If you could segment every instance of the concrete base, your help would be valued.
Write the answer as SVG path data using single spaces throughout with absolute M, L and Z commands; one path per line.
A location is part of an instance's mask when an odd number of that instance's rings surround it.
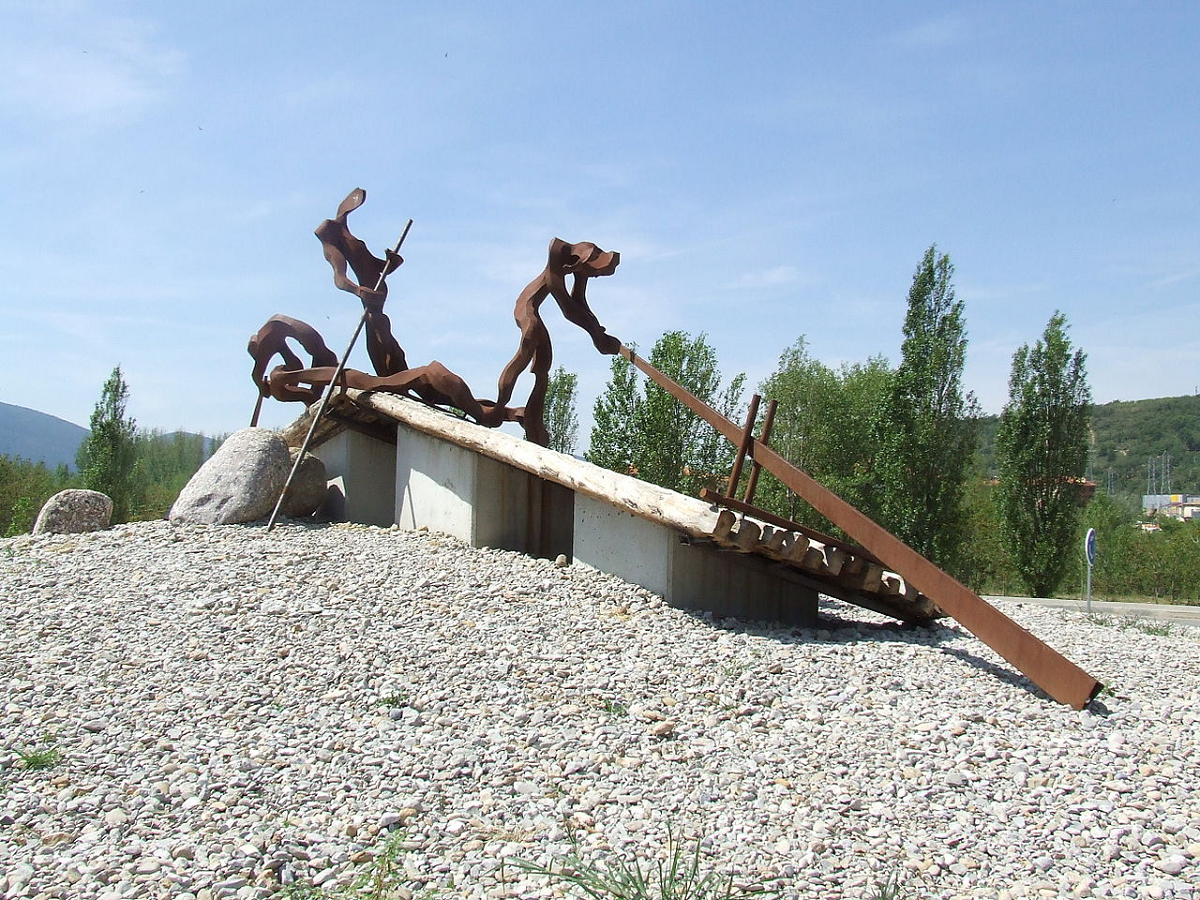
M 312 453 L 325 463 L 329 486 L 327 498 L 318 515 L 330 521 L 344 521 L 388 527 L 396 521 L 393 487 L 396 477 L 396 456 L 394 448 L 388 443 L 347 430 L 317 447 Z
M 547 559 L 572 554 L 573 491 L 516 468 L 400 425 L 398 429 L 396 455 L 396 522 L 407 530 L 422 527 L 451 534 L 475 546 L 511 550 Z
M 818 592 L 793 581 L 783 569 L 764 559 L 686 543 L 674 530 L 636 517 L 600 501 L 577 495 L 575 499 L 574 561 L 620 577 L 659 594 L 676 608 L 708 611 L 716 615 L 802 626 L 811 626 L 817 622 Z
M 722 551 L 688 543 L 677 530 L 639 517 L 507 464 L 399 423 L 395 447 L 350 430 L 322 445 L 317 452 L 331 476 L 331 502 L 325 511 L 331 519 L 381 525 L 396 523 L 407 529 L 426 528 L 455 536 L 474 546 L 511 550 L 545 558 L 565 555 L 574 562 L 616 575 L 653 591 L 678 608 L 708 611 L 716 615 L 807 626 L 817 622 L 817 592 L 796 582 L 780 566 L 760 557 Z

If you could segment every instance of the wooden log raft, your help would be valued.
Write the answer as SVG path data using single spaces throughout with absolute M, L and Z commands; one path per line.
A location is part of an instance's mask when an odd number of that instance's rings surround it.
M 346 427 L 381 429 L 381 421 L 396 422 L 499 461 L 679 532 L 693 542 L 704 543 L 732 552 L 753 554 L 772 559 L 790 568 L 815 590 L 907 622 L 927 623 L 944 615 L 931 600 L 909 588 L 901 577 L 877 564 L 873 557 L 861 558 L 847 548 L 830 546 L 808 536 L 627 476 L 543 447 L 498 430 L 483 427 L 398 395 L 347 389 L 333 397 L 337 419 L 319 429 L 324 440 Z M 284 436 L 307 433 L 308 419 L 304 416 L 285 431 Z

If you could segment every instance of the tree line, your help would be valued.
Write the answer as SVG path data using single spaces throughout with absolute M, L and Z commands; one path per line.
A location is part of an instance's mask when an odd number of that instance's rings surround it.
M 113 523 L 162 518 L 192 475 L 223 440 L 182 432 L 167 433 L 156 429 L 140 429 L 126 412 L 129 390 L 118 365 L 103 385 L 101 397 L 91 416 L 89 434 L 77 451 L 76 472 L 63 465 L 51 470 L 43 463 L 0 455 L 0 534 L 7 536 L 29 532 L 42 505 L 52 495 L 67 488 L 85 488 L 103 492 L 113 500 Z
M 770 443 L 778 452 L 978 592 L 1050 596 L 1081 584 L 1083 530 L 1097 526 L 1101 551 L 1093 583 L 1094 593 L 1172 599 L 1197 598 L 1200 580 L 1193 576 L 1200 526 L 1189 524 L 1146 535 L 1133 514 L 1106 500 L 1084 504 L 1091 402 L 1084 351 L 1071 345 L 1067 318 L 1056 310 L 1038 339 L 1017 349 L 1012 361 L 1008 400 L 998 422 L 991 473 L 980 454 L 980 406 L 961 382 L 967 347 L 964 304 L 955 295 L 952 260 L 931 245 L 917 266 L 908 293 L 900 360 L 894 368 L 881 356 L 833 369 L 812 356 L 802 335 L 784 350 L 775 369 L 758 387 L 758 394 L 779 401 Z M 608 383 L 594 405 L 594 426 L 585 457 L 596 464 L 686 493 L 726 485 L 735 450 L 702 420 L 619 357 L 613 357 Z M 648 361 L 740 425 L 746 414 L 744 374 L 724 381 L 708 338 L 671 330 L 654 345 Z M 837 533 L 837 529 L 765 471 L 754 496 L 755 505 L 819 530 Z M 574 381 L 554 398 L 555 416 L 573 421 Z M 575 442 L 558 440 L 557 449 L 573 452 Z M 575 378 L 559 368 L 554 381 Z

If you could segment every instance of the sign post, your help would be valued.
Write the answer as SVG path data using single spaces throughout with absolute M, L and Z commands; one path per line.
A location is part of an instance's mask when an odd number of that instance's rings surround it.
M 1092 571 L 1095 559 L 1096 551 L 1096 533 L 1094 528 L 1089 528 L 1085 538 L 1085 550 L 1087 561 L 1086 595 L 1087 611 L 1090 616 L 1091 610 L 1091 597 Z

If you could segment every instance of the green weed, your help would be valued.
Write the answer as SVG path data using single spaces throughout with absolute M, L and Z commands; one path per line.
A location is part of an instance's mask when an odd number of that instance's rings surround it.
M 406 707 L 409 702 L 409 694 L 404 691 L 398 691 L 378 698 L 377 705 L 389 708 L 399 708 Z
M 894 872 L 882 882 L 877 881 L 872 893 L 868 896 L 867 900 L 901 900 L 905 895 L 904 884 L 899 873 Z
M 703 871 L 701 863 L 701 843 L 698 839 L 692 849 L 686 850 L 672 835 L 668 839 L 667 858 L 655 861 L 615 858 L 593 863 L 582 859 L 576 837 L 572 837 L 573 852 L 548 868 L 525 860 L 513 860 L 518 868 L 535 875 L 540 875 L 574 888 L 592 900 L 740 900 L 774 894 L 760 885 L 738 886 L 732 874 L 722 875 L 715 871 Z
M 394 832 L 382 841 L 374 858 L 363 867 L 350 884 L 332 890 L 297 882 L 285 887 L 280 895 L 287 900 L 390 900 L 398 895 L 398 891 L 404 880 L 404 873 L 399 860 L 405 835 L 401 832 Z
M 62 755 L 54 740 L 48 737 L 43 739 L 43 744 L 27 751 L 14 749 L 20 760 L 20 764 L 24 769 L 32 771 L 52 768 L 60 762 Z
M 600 702 L 601 709 L 612 718 L 628 716 L 628 708 L 626 704 L 618 700 L 608 698 L 604 698 Z
M 1146 619 L 1134 617 L 1129 619 L 1125 627 L 1133 629 L 1149 635 L 1167 636 L 1175 632 L 1175 627 L 1171 622 Z

